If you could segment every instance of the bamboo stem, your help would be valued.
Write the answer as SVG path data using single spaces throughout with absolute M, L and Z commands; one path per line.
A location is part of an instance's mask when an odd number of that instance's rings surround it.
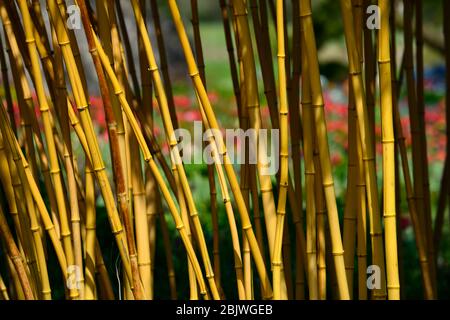
M 378 36 L 378 59 L 380 79 L 381 105 L 382 129 L 383 157 L 383 206 L 385 227 L 386 261 L 388 300 L 400 300 L 400 288 L 398 268 L 397 235 L 396 225 L 395 166 L 395 144 L 393 124 L 392 87 L 390 58 L 389 20 L 390 8 L 390 4 L 389 0 L 379 0 L 381 20 L 380 29 Z
M 302 0 L 300 4 L 300 15 L 303 28 L 302 33 L 306 50 L 309 69 L 309 74 L 311 83 L 312 103 L 314 110 L 314 118 L 316 126 L 316 133 L 317 135 L 321 169 L 322 173 L 322 183 L 325 194 L 325 199 L 328 211 L 328 218 L 331 237 L 332 251 L 334 258 L 340 297 L 342 299 L 349 299 L 349 295 L 348 286 L 346 278 L 341 235 L 338 218 L 333 178 L 331 172 L 331 166 L 323 106 L 324 105 L 319 74 L 319 68 L 317 56 L 317 51 L 312 24 L 311 3 L 307 0 Z
M 223 158 L 225 170 L 241 216 L 241 221 L 250 245 L 251 250 L 264 290 L 264 297 L 268 299 L 272 297 L 272 291 L 270 282 L 263 261 L 262 256 L 255 237 L 244 201 L 238 185 L 236 176 L 228 155 L 226 154 L 226 150 L 223 141 L 215 141 L 218 145 L 218 150 Z M 203 107 L 211 129 L 218 129 L 219 127 L 208 97 L 206 91 L 200 78 L 198 70 L 187 37 L 176 2 L 177 1 L 171 0 L 168 3 L 170 8 L 180 41 L 182 45 L 186 60 L 188 64 L 189 72 Z

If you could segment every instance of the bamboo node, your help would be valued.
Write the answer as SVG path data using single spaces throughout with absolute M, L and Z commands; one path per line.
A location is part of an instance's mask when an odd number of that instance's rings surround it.
M 89 108 L 89 105 L 87 104 L 85 105 L 83 105 L 77 106 L 78 111 L 81 112 Z
M 252 225 L 249 223 L 250 224 L 244 225 L 243 224 L 242 229 L 245 230 L 243 231 L 248 230 L 252 228 Z
M 106 169 L 105 168 L 104 166 L 99 166 L 101 167 L 96 167 L 94 168 L 94 172 L 96 172 L 97 173 L 102 171 Z
M 324 188 L 333 186 L 334 185 L 334 181 L 329 181 L 331 182 L 323 182 L 322 184 Z
M 70 40 L 65 40 L 67 41 L 58 41 L 58 44 L 62 47 L 68 45 L 70 45 Z
M 199 76 L 199 71 L 200 70 L 197 69 L 193 70 L 193 71 L 189 73 L 190 77 L 194 78 L 195 77 Z
M 312 12 L 311 11 L 307 11 L 307 12 L 300 13 L 299 16 L 301 18 L 305 18 L 310 17 L 312 16 Z M 304 29 L 303 31 L 305 31 Z
M 114 91 L 114 93 L 117 97 L 118 96 L 123 94 L 123 90 L 120 88 L 116 88 L 118 89 Z
M 359 70 L 353 70 L 355 71 L 351 70 L 353 71 L 349 71 L 349 75 L 354 76 L 360 75 L 361 73 L 361 71 Z
M 387 289 L 400 289 L 400 285 L 398 284 L 387 284 Z
M 62 171 L 58 168 L 54 169 L 49 170 L 49 171 L 52 175 L 56 175 L 60 173 Z
M 338 251 L 333 251 L 332 254 L 334 256 L 342 256 L 344 253 L 344 251 L 342 250 Z
M 42 113 L 50 111 L 49 110 L 49 106 L 46 104 L 42 104 L 39 109 L 40 109 L 41 114 Z
M 169 146 L 172 148 L 176 147 L 178 144 L 179 143 L 175 140 L 170 140 L 169 142 Z M 177 149 L 176 151 L 178 151 Z
M 30 230 L 33 232 L 37 232 L 41 229 L 40 228 L 39 226 L 34 226 L 30 227 Z M 70 236 L 70 233 L 69 234 Z
M 120 226 L 116 229 L 117 228 L 113 228 L 116 230 L 112 230 L 112 234 L 115 235 L 119 234 L 123 232 L 123 230 L 121 226 Z
M 133 189 L 133 193 L 131 194 L 134 196 L 140 196 L 145 195 L 145 192 L 143 191 L 134 191 L 136 189 Z
M 364 183 L 357 183 L 356 186 L 359 187 L 364 187 L 367 185 Z
M 61 230 L 61 237 L 63 238 L 70 237 L 71 233 L 72 232 L 68 231 L 67 232 L 63 230 Z
M 261 193 L 265 193 L 272 192 L 272 190 L 271 186 L 270 186 L 266 188 L 262 188 L 260 189 Z
M 198 212 L 195 211 L 191 213 L 190 216 L 190 217 L 194 218 L 199 216 Z
M 391 59 L 389 58 L 385 59 L 378 59 L 378 63 L 381 64 L 389 64 L 391 61 Z
M 384 218 L 394 218 L 396 217 L 396 213 L 394 212 L 392 213 L 384 213 Z

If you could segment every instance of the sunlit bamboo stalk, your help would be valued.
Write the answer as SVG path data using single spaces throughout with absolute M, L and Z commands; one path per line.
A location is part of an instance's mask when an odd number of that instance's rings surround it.
M 287 81 L 285 61 L 284 21 L 283 0 L 277 0 L 277 24 L 278 68 L 279 88 L 280 104 L 279 108 L 280 128 L 280 183 L 277 210 L 276 229 L 275 233 L 273 255 L 272 259 L 273 273 L 274 299 L 278 300 L 282 298 L 282 282 L 281 275 L 282 259 L 281 255 L 282 245 L 282 240 L 284 229 L 284 223 L 286 211 L 287 192 L 288 182 L 288 160 L 289 156 L 288 151 L 288 101 L 286 85 Z M 287 299 L 287 292 L 285 294 Z
M 389 0 L 379 0 L 381 21 L 378 36 L 378 58 L 380 81 L 381 103 L 382 131 L 383 155 L 383 213 L 385 227 L 386 261 L 387 286 L 388 292 L 388 299 L 393 300 L 400 300 L 400 288 L 398 268 L 397 236 L 396 223 L 395 170 L 394 149 L 395 145 L 393 123 L 392 88 L 390 57 L 389 20 L 390 8 L 390 4 Z
M 314 118 L 316 126 L 316 130 L 322 175 L 322 181 L 328 213 L 328 218 L 331 235 L 332 251 L 334 258 L 340 297 L 342 299 L 349 299 L 349 294 L 344 262 L 341 235 L 337 211 L 333 177 L 332 177 L 328 142 L 323 109 L 324 104 L 323 100 L 316 46 L 312 24 L 311 2 L 307 0 L 300 1 L 300 14 L 302 26 L 302 35 L 304 38 L 305 46 L 304 46 L 307 56 L 311 86 L 312 105 L 314 109 Z
M 226 150 L 223 141 L 215 141 L 218 146 L 218 151 L 223 158 L 225 170 L 241 216 L 241 221 L 250 245 L 251 251 L 263 286 L 264 298 L 272 298 L 272 289 L 262 258 L 251 224 L 239 187 L 235 173 L 228 155 L 226 154 Z M 181 17 L 175 0 L 170 0 L 168 3 L 183 49 L 188 66 L 190 75 L 201 102 L 205 111 L 205 114 L 212 129 L 218 129 L 219 127 L 206 92 L 199 75 L 198 69 L 194 60 L 193 53 L 188 41 L 186 32 L 182 23 Z
M 128 279 L 132 279 L 128 255 L 128 250 L 121 221 L 120 221 L 114 201 L 110 184 L 106 175 L 105 167 L 100 153 L 97 140 L 93 130 L 92 120 L 87 109 L 88 105 L 75 64 L 73 54 L 71 50 L 70 43 L 65 27 L 59 12 L 54 3 L 48 1 L 49 12 L 52 19 L 52 23 L 56 26 L 58 41 L 61 48 L 65 63 L 70 66 L 69 79 L 73 88 L 77 107 L 79 111 L 81 120 L 81 125 L 86 135 L 86 140 L 89 152 L 90 152 L 93 169 L 96 173 L 96 177 L 98 181 L 105 203 L 113 232 L 115 236 Z M 69 117 L 71 111 L 69 107 Z
M 202 294 L 206 295 L 204 284 L 200 268 L 191 244 L 187 237 L 186 231 L 168 189 L 156 165 L 148 147 L 145 143 L 142 133 L 137 125 L 136 120 L 126 99 L 125 98 L 123 90 L 118 82 L 114 72 L 111 67 L 108 59 L 97 38 L 95 36 L 96 46 L 104 68 L 109 78 L 114 86 L 115 92 L 128 119 L 137 138 L 140 148 L 143 148 L 144 159 L 149 165 L 155 177 L 173 216 L 177 227 L 188 252 L 190 260 L 193 263 Z
M 49 106 L 42 80 L 36 43 L 34 41 L 33 28 L 26 1 L 21 0 L 19 3 L 20 10 L 22 14 L 25 34 L 28 41 L 28 48 L 30 56 L 32 68 L 32 73 L 37 94 L 40 106 L 40 110 L 44 125 L 44 132 L 47 144 L 51 172 L 55 189 L 56 199 L 61 227 L 61 236 L 67 260 L 69 266 L 74 264 L 73 246 L 71 240 L 71 233 L 69 228 L 67 210 L 66 204 L 64 198 L 60 168 L 57 158 L 54 139 L 50 121 Z M 76 289 L 71 289 L 71 297 L 74 298 L 78 297 L 78 293 Z

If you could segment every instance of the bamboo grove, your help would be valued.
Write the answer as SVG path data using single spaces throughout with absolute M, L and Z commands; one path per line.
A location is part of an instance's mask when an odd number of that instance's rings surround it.
M 348 161 L 344 206 L 338 204 L 331 158 L 323 88 L 311 0 L 211 0 L 220 9 L 232 86 L 239 129 L 279 129 L 279 169 L 276 174 L 266 175 L 267 152 L 258 153 L 256 163 L 233 164 L 223 137 L 209 135 L 204 146 L 209 146 L 214 161 L 207 165 L 208 187 L 209 207 L 206 211 L 197 205 L 195 181 L 190 181 L 175 132 L 181 128 L 170 71 L 166 34 L 161 30 L 164 22 L 172 24 L 180 45 L 204 129 L 224 130 L 207 88 L 208 68 L 203 55 L 207 45 L 202 38 L 198 0 L 131 0 L 133 24 L 124 18 L 123 1 L 0 0 L 0 16 L 3 34 L 0 44 L 2 81 L 0 123 L 0 299 L 56 299 L 56 288 L 63 288 L 62 299 L 104 299 L 310 299 L 407 299 L 402 281 L 402 246 L 399 214 L 401 202 L 405 204 L 412 223 L 417 259 L 408 263 L 419 267 L 424 299 L 438 299 L 438 256 L 444 228 L 450 178 L 449 141 L 436 211 L 430 196 L 430 180 L 425 126 L 423 0 L 339 0 L 341 11 L 334 14 L 342 22 L 348 63 Z M 106 161 L 90 109 L 90 96 L 98 89 L 100 93 L 109 145 Z M 450 67 L 450 40 L 449 1 L 442 0 L 444 44 L 439 55 Z M 411 126 L 407 129 L 400 119 L 399 96 L 404 87 Z M 103 203 L 109 225 L 107 234 L 97 231 L 99 197 Z M 105 241 L 113 242 L 117 252 L 116 273 L 107 265 Z M 379 9 L 379 27 L 371 30 L 366 23 L 368 8 L 374 4 Z M 76 3 L 81 25 L 77 30 L 69 25 L 72 4 Z M 175 272 L 174 242 L 182 245 L 181 271 Z M 163 141 L 170 149 L 165 153 L 155 130 L 157 117 L 161 119 Z M 403 34 L 402 61 L 397 64 L 397 35 Z M 158 262 L 166 269 L 164 282 L 154 276 Z M 181 16 L 179 2 L 189 2 L 190 16 Z M 446 99 L 447 138 L 450 134 L 450 99 Z M 368 286 L 371 266 L 377 277 L 374 288 Z M 406 148 L 406 130 L 411 130 L 412 148 Z M 376 144 L 382 144 L 381 161 L 376 158 Z M 450 93 L 450 73 L 446 71 L 446 93 Z M 225 295 L 224 282 L 232 283 L 232 292 Z M 381 139 L 377 139 L 374 126 L 381 124 Z M 178 287 L 185 283 L 189 291 L 183 295 Z M 247 143 L 244 152 L 248 159 L 252 150 Z M 233 260 L 223 261 L 226 249 Z M 226 225 L 219 225 L 220 215 L 224 215 Z M 161 286 L 170 294 L 161 298 Z M 403 6 L 401 17 L 394 8 Z M 87 41 L 88 50 L 80 44 Z

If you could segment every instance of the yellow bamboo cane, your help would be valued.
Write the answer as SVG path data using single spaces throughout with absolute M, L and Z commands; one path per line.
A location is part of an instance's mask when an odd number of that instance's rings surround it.
M 26 1 L 19 1 L 19 5 L 23 18 L 24 28 L 30 56 L 32 68 L 32 73 L 40 106 L 41 115 L 44 123 L 44 131 L 46 139 L 49 156 L 51 172 L 55 189 L 56 198 L 61 226 L 61 234 L 67 261 L 69 266 L 74 264 L 73 247 L 71 241 L 71 233 L 69 228 L 66 204 L 64 200 L 62 184 L 62 179 L 56 153 L 55 144 L 50 121 L 49 106 L 42 81 L 37 49 L 33 32 L 33 28 Z M 71 297 L 75 299 L 78 295 L 77 289 L 71 289 Z
M 65 63 L 71 67 L 68 67 L 69 73 L 69 79 L 74 90 L 77 107 L 80 113 L 82 127 L 86 134 L 86 141 L 89 152 L 92 158 L 93 169 L 96 173 L 96 177 L 99 183 L 105 203 L 113 232 L 115 236 L 127 276 L 132 280 L 128 254 L 128 250 L 123 229 L 117 211 L 114 201 L 111 188 L 106 173 L 103 161 L 100 154 L 98 143 L 93 131 L 92 119 L 91 119 L 87 108 L 88 104 L 82 88 L 81 83 L 77 69 L 75 65 L 74 58 L 71 50 L 70 43 L 64 24 L 54 2 L 48 2 L 49 12 L 52 19 L 52 23 L 56 26 L 58 41 L 62 51 Z M 69 108 L 69 116 L 74 111 Z
M 95 195 L 94 178 L 94 173 L 87 161 L 86 164 L 85 175 L 86 215 L 86 239 L 85 250 L 86 254 L 85 259 L 85 300 L 93 300 L 97 294 L 96 290 L 95 275 L 96 262 L 95 253 L 96 225 Z
M 220 153 L 223 157 L 225 170 L 241 216 L 241 221 L 250 245 L 251 250 L 264 290 L 264 298 L 271 298 L 272 292 L 270 283 L 254 233 L 251 224 L 248 213 L 245 206 L 239 187 L 235 173 L 228 155 L 226 154 L 226 150 L 223 141 L 216 141 Z M 170 0 L 168 2 L 179 38 L 182 45 L 189 71 L 191 77 L 201 102 L 205 110 L 205 114 L 212 129 L 218 129 L 219 127 L 208 97 L 202 82 L 194 59 L 192 50 L 189 44 L 186 32 L 183 25 L 176 1 Z
M 67 184 L 69 199 L 71 223 L 73 239 L 74 253 L 74 261 L 79 270 L 83 270 L 83 250 L 81 240 L 80 217 L 77 189 L 75 178 L 72 150 L 72 145 L 70 135 L 70 126 L 67 108 L 63 61 L 60 48 L 58 46 L 55 32 L 53 30 L 53 44 L 55 55 L 54 54 L 55 79 L 54 83 L 58 91 L 55 90 L 56 96 L 56 114 L 59 118 L 59 122 L 64 142 L 63 145 L 63 161 L 66 170 Z M 84 273 L 81 271 L 78 281 L 79 287 L 80 299 L 84 299 Z
M 5 90 L 5 92 L 4 92 L 7 104 L 7 108 L 8 114 L 13 131 L 17 134 L 17 128 L 15 119 L 14 114 L 12 97 L 11 93 L 10 82 L 8 74 L 8 66 L 7 66 L 5 54 L 3 48 L 4 48 L 3 41 L 4 40 L 0 40 L 0 48 L 2 48 L 0 55 L 1 74 L 2 74 L 3 83 Z
M 36 208 L 35 208 L 29 186 L 25 183 L 25 177 L 22 171 L 19 168 L 19 175 L 21 180 L 23 181 L 21 191 L 22 191 L 21 198 L 25 200 L 27 209 L 28 217 L 24 219 L 30 219 L 28 225 L 28 221 L 22 220 L 25 226 L 29 227 L 32 235 L 33 246 L 37 261 L 38 269 L 38 273 L 34 273 L 36 283 L 34 283 L 35 289 L 35 293 L 39 299 L 44 299 L 48 300 L 51 299 L 51 291 L 47 269 L 47 264 L 41 236 L 41 228 L 36 213 Z M 10 132 L 11 128 L 8 128 L 8 122 L 5 110 L 2 108 L 2 120 L 3 122 L 1 126 L 2 136 L 6 138 L 9 147 L 9 151 L 12 155 L 14 162 L 10 162 L 10 167 L 14 165 L 16 168 L 21 166 L 21 160 L 20 156 L 17 152 L 14 145 L 16 141 L 13 137 L 12 132 Z M 3 141 L 0 144 L 3 145 Z
M 385 225 L 385 232 L 387 279 L 388 298 L 391 300 L 400 300 L 400 287 L 398 269 L 397 234 L 396 232 L 395 191 L 395 179 L 394 148 L 395 144 L 393 124 L 391 74 L 390 55 L 389 24 L 390 4 L 389 0 L 379 0 L 381 20 L 378 42 L 378 59 L 380 79 L 381 105 L 382 129 L 383 153 L 383 206 Z
M 136 136 L 140 147 L 143 149 L 144 159 L 149 165 L 160 187 L 176 223 L 178 229 L 188 252 L 190 259 L 194 266 L 198 281 L 201 288 L 201 293 L 206 294 L 200 268 L 191 244 L 187 237 L 186 231 L 170 194 L 169 190 L 165 184 L 162 176 L 144 140 L 142 133 L 139 128 L 129 105 L 125 98 L 124 93 L 112 69 L 108 58 L 102 48 L 97 37 L 95 37 L 96 45 L 104 68 L 114 87 L 114 91 L 118 98 Z
M 11 68 L 13 72 L 13 77 L 16 87 L 16 93 L 18 101 L 20 113 L 24 123 L 25 130 L 25 134 L 27 138 L 27 144 L 26 153 L 30 162 L 31 169 L 35 178 L 37 178 L 36 173 L 37 163 L 33 149 L 33 140 L 36 145 L 40 159 L 41 169 L 50 204 L 52 219 L 55 225 L 55 231 L 60 239 L 60 228 L 58 218 L 56 200 L 53 186 L 51 180 L 50 170 L 48 164 L 48 160 L 45 154 L 44 147 L 34 111 L 34 104 L 32 99 L 31 92 L 25 72 L 19 50 L 9 18 L 2 6 L 1 13 L 10 49 L 9 53 L 11 64 Z
M 277 208 L 277 217 L 274 247 L 272 260 L 273 270 L 274 299 L 282 299 L 281 289 L 282 285 L 281 272 L 282 261 L 281 257 L 282 241 L 283 234 L 287 195 L 288 181 L 288 129 L 288 107 L 286 83 L 285 47 L 284 34 L 284 19 L 283 0 L 277 0 L 277 26 L 278 66 L 279 88 L 280 104 L 279 108 L 280 128 L 280 187 Z
M 18 248 L 21 252 L 22 257 L 26 263 L 26 275 L 31 279 L 30 283 L 33 295 L 37 295 L 36 286 L 40 281 L 36 258 L 36 251 L 34 247 L 34 243 L 30 236 L 29 229 L 30 231 L 30 224 L 27 216 L 26 209 L 22 200 L 24 197 L 22 183 L 19 178 L 11 155 L 8 150 L 4 140 L 2 136 L 0 136 L 0 155 L 2 159 L 0 169 L 0 177 L 3 189 L 6 194 L 10 214 L 13 220 L 15 229 L 18 236 Z M 15 282 L 19 282 L 17 278 Z
M 133 0 L 132 5 L 136 20 L 138 24 L 140 35 L 142 38 L 147 55 L 147 57 L 157 93 L 157 97 L 162 114 L 164 123 L 164 127 L 171 147 L 171 154 L 174 158 L 181 184 L 183 192 L 185 195 L 190 215 L 192 219 L 194 228 L 199 238 L 200 243 L 199 244 L 201 253 L 205 267 L 206 273 L 206 277 L 209 283 L 212 294 L 215 299 L 219 299 L 219 296 L 212 268 L 198 214 L 187 179 L 179 154 L 175 137 L 173 126 L 168 108 L 167 100 L 159 72 L 145 25 L 144 26 L 142 15 L 137 1 Z
M 2 179 L 6 192 L 10 210 L 19 238 L 19 247 L 23 247 L 26 261 L 28 266 L 35 278 L 38 273 L 33 246 L 29 233 L 26 230 L 30 228 L 27 217 L 23 204 L 20 199 L 22 184 L 19 177 L 14 178 L 13 172 L 16 172 L 15 168 L 11 167 L 11 173 L 8 167 L 8 160 L 12 165 L 12 158 L 9 156 L 4 158 L 2 174 Z M 20 72 L 17 72 L 16 63 L 20 63 L 20 57 L 16 59 L 11 59 L 14 55 L 8 45 L 8 53 L 11 60 L 11 69 L 16 88 L 16 93 L 19 104 L 20 113 L 24 123 L 26 140 L 26 152 L 30 157 L 33 164 L 31 167 L 35 175 L 37 167 L 33 143 L 33 134 L 30 122 L 30 118 L 24 107 L 26 102 L 23 96 L 19 78 L 24 81 L 24 77 L 19 76 Z M 53 210 L 56 207 L 51 185 L 48 167 L 45 166 L 46 162 L 46 158 L 44 154 L 40 152 L 43 164 L 42 171 L 44 176 L 44 180 L 51 204 Z M 11 35 L 11 23 L 5 10 L 5 6 L 1 5 L 0 9 L 7 38 L 6 41 L 9 45 L 9 38 Z M 3 153 L 6 147 L 2 145 Z M 26 81 L 21 82 L 26 84 Z M 14 131 L 14 126 L 11 127 Z
M 38 222 L 32 198 L 37 190 L 36 186 L 29 185 L 29 176 L 30 172 L 28 163 L 23 162 L 23 155 L 19 147 L 16 139 L 13 135 L 11 129 L 7 125 L 7 118 L 5 110 L 2 107 L 1 114 L 1 128 L 2 136 L 6 137 L 11 154 L 16 168 L 23 183 L 23 193 L 21 197 L 26 199 L 27 206 L 30 222 L 29 227 L 32 232 L 34 245 L 36 251 L 36 255 L 39 269 L 40 286 L 39 284 L 40 292 L 39 297 L 43 299 L 51 299 L 51 292 L 44 250 L 40 232 L 40 226 Z M 60 247 L 55 247 L 55 249 L 61 258 L 64 259 L 61 255 Z M 41 209 L 43 205 L 42 201 L 41 203 L 37 203 L 39 209 Z M 52 239 L 55 243 L 56 240 L 53 233 Z M 28 168 L 28 178 L 26 173 L 26 171 Z M 64 275 L 67 270 L 63 269 Z M 28 179 L 28 183 L 24 182 Z M 63 261 L 62 266 L 65 265 Z
M 259 99 L 257 91 L 255 65 L 246 10 L 244 2 L 240 0 L 232 2 L 233 7 L 239 44 L 238 51 L 243 64 L 245 80 L 245 84 L 243 93 L 246 97 L 246 109 L 247 107 L 250 123 L 250 127 L 256 131 L 256 136 L 261 128 L 261 117 L 259 107 Z M 275 204 L 272 191 L 272 185 L 269 176 L 262 174 L 262 170 L 261 163 L 268 163 L 258 157 L 258 175 L 260 183 L 263 202 L 264 216 L 266 224 L 266 229 L 269 245 L 269 249 L 271 260 L 273 259 L 273 251 L 275 240 L 276 219 Z M 266 154 L 265 150 L 261 150 L 260 154 Z M 258 148 L 263 147 L 262 143 Z
M 315 193 L 314 191 L 315 199 L 317 231 L 316 233 L 317 241 L 317 272 L 318 300 L 326 300 L 327 296 L 327 257 L 329 253 L 327 251 L 329 237 L 327 234 L 329 228 L 326 227 L 326 220 L 327 212 L 323 187 L 322 182 L 322 173 L 320 163 L 320 156 L 317 142 L 316 127 L 314 122 L 312 123 L 314 136 L 313 143 L 314 147 L 313 151 L 315 175 L 314 180 Z M 332 272 L 329 273 L 333 274 L 332 264 L 329 262 L 329 268 Z M 314 108 L 312 112 L 314 113 Z
M 349 299 L 349 292 L 346 277 L 341 236 L 337 211 L 336 201 L 333 178 L 331 172 L 331 168 L 327 135 L 327 131 L 325 123 L 324 111 L 323 107 L 324 105 L 320 80 L 319 65 L 318 66 L 317 51 L 312 24 L 311 2 L 307 0 L 302 0 L 300 4 L 300 14 L 303 34 L 307 56 L 311 83 L 312 103 L 314 110 L 314 116 L 320 159 L 320 163 L 322 174 L 322 183 L 324 190 L 326 203 L 328 211 L 328 218 L 331 235 L 331 241 L 339 290 L 339 295 L 341 299 Z
M 378 199 L 377 192 L 375 163 L 373 146 L 373 138 L 368 123 L 368 116 L 366 110 L 364 89 L 362 83 L 362 76 L 358 50 L 356 45 L 355 34 L 353 26 L 353 14 L 351 10 L 351 4 L 349 0 L 341 0 L 341 8 L 344 24 L 344 29 L 346 37 L 347 50 L 349 59 L 349 68 L 355 101 L 363 156 L 365 163 L 366 185 L 367 190 L 368 204 L 374 263 L 380 268 L 381 274 L 381 289 L 374 289 L 374 298 L 384 299 L 386 295 L 384 252 Z
M 37 286 L 41 284 L 37 261 L 37 253 L 35 249 L 35 242 L 36 238 L 32 239 L 32 236 L 29 231 L 31 229 L 29 219 L 29 215 L 34 214 L 34 208 L 28 211 L 26 205 L 31 200 L 25 199 L 23 186 L 14 163 L 12 155 L 6 145 L 8 143 L 0 136 L 0 155 L 2 159 L 0 170 L 0 176 L 3 188 L 6 192 L 7 199 L 9 206 L 9 210 L 12 217 L 18 238 L 18 247 L 23 258 L 27 265 L 25 270 L 27 275 L 30 279 L 30 283 L 34 296 L 38 296 Z M 16 278 L 16 284 L 19 284 Z M 23 297 L 23 292 L 20 293 Z

